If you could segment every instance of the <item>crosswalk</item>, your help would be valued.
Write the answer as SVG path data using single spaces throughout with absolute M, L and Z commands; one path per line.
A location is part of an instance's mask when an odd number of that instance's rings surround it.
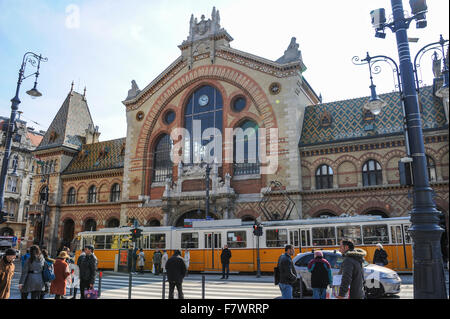
M 207 279 L 205 283 L 205 299 L 246 299 L 250 298 L 265 299 L 273 299 L 280 296 L 280 292 L 279 288 L 271 283 L 251 282 L 239 282 L 215 280 L 209 280 Z M 132 282 L 132 290 L 131 299 L 162 299 L 162 278 L 134 276 Z M 119 299 L 128 298 L 128 276 L 114 275 L 103 276 L 102 282 L 101 295 L 101 299 Z M 202 299 L 202 280 L 197 278 L 193 279 L 188 278 L 183 281 L 183 291 L 185 299 Z M 168 284 L 166 281 L 165 298 L 168 298 Z M 175 299 L 177 293 L 175 288 Z M 96 285 L 98 288 L 98 279 Z

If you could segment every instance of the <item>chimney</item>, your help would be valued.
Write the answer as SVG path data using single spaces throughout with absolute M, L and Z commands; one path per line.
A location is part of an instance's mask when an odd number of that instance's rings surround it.
M 87 129 L 84 131 L 86 132 L 85 136 L 86 140 L 86 144 L 91 144 L 100 142 L 99 141 L 99 137 L 101 133 L 99 131 L 99 127 L 97 126 L 93 127 L 95 126 L 93 124 L 89 124 Z

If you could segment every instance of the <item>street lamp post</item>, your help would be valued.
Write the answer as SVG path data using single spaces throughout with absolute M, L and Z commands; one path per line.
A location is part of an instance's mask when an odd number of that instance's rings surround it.
M 37 161 L 37 163 L 41 165 L 43 174 L 43 176 L 41 180 L 42 183 L 46 183 L 45 192 L 45 196 L 43 214 L 42 222 L 41 227 L 39 243 L 39 247 L 42 249 L 44 242 L 44 238 L 45 226 L 47 217 L 48 209 L 49 188 L 50 180 L 50 170 L 49 166 L 44 164 L 45 163 L 41 161 Z
M 38 97 L 43 95 L 36 89 L 40 66 L 41 61 L 46 62 L 48 59 L 31 52 L 25 53 L 19 73 L 15 96 L 11 100 L 12 103 L 11 108 L 11 113 L 6 134 L 6 140 L 1 172 L 0 177 L 0 211 L 3 211 L 4 205 L 4 191 L 10 157 L 12 140 L 12 136 L 15 130 L 14 129 L 16 120 L 16 116 L 18 112 L 18 107 L 21 102 L 19 98 L 19 92 L 22 81 L 31 76 L 35 75 L 34 87 L 26 93 L 33 97 Z M 37 71 L 27 76 L 24 76 L 26 64 L 29 63 L 33 66 L 37 67 Z
M 391 0 L 393 15 L 393 22 L 387 24 L 383 8 L 371 11 L 372 23 L 376 30 L 376 37 L 385 38 L 384 28 L 389 27 L 396 35 L 397 44 L 400 64 L 397 69 L 399 76 L 399 87 L 404 108 L 405 121 L 404 125 L 407 131 L 408 156 L 412 156 L 413 192 L 413 207 L 410 213 L 411 225 L 409 231 L 413 240 L 413 247 L 414 269 L 413 278 L 415 299 L 447 299 L 447 294 L 440 242 L 443 230 L 439 225 L 439 213 L 432 197 L 433 191 L 430 187 L 423 138 L 422 124 L 419 108 L 417 90 L 415 83 L 414 70 L 411 60 L 407 34 L 407 30 L 411 21 L 416 19 L 416 28 L 426 28 L 425 14 L 427 10 L 425 0 L 410 0 L 413 16 L 406 18 L 404 14 L 402 0 Z M 447 95 L 448 93 L 448 70 L 444 75 L 444 83 L 447 75 Z M 371 88 L 373 98 L 375 90 Z M 366 62 L 370 64 L 370 59 Z

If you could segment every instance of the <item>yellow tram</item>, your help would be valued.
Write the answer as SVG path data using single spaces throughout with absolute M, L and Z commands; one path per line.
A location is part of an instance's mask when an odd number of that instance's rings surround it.
M 399 272 L 412 272 L 412 245 L 408 230 L 410 223 L 409 217 L 385 218 L 378 216 L 354 216 L 350 217 L 332 217 L 312 219 L 262 222 L 263 234 L 259 239 L 260 263 L 262 272 L 272 272 L 277 263 L 278 257 L 283 253 L 285 244 L 293 244 L 297 253 L 320 249 L 327 250 L 338 250 L 340 239 L 352 239 L 356 246 L 367 251 L 366 260 L 371 263 L 377 243 L 381 243 L 388 254 L 388 267 Z M 230 272 L 257 272 L 257 238 L 253 233 L 253 222 L 243 222 L 239 219 L 226 220 L 194 221 L 191 227 L 141 227 L 143 236 L 137 241 L 136 248 L 143 248 L 146 258 L 145 270 L 152 270 L 152 257 L 156 249 L 167 251 L 170 257 L 175 249 L 182 250 L 183 257 L 186 247 L 190 252 L 190 271 L 221 271 L 220 255 L 223 247 L 226 243 L 231 250 Z M 130 234 L 130 227 L 100 229 L 96 231 L 88 231 L 79 233 L 81 248 L 89 244 L 94 246 L 99 269 L 115 269 L 116 265 L 126 263 L 126 250 L 131 247 Z M 77 250 L 77 258 L 81 251 Z

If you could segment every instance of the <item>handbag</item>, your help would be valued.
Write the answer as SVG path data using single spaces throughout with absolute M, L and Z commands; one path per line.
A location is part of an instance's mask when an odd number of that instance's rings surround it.
M 98 299 L 98 290 L 94 289 L 89 289 L 88 291 L 88 289 L 84 291 L 85 300 L 86 299 Z

